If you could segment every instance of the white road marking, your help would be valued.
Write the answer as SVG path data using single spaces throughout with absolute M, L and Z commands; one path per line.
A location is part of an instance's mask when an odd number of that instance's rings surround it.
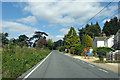
M 90 64 L 88 64 L 89 66 L 94 67 L 96 67 Z
M 108 73 L 108 71 L 104 70 L 99 68 L 99 70 L 100 70 L 104 72 Z
M 52 52 L 48 55 L 48 56 L 41 61 L 40 64 L 37 65 L 29 74 L 25 76 L 23 80 L 24 80 L 30 76 L 42 63 L 49 57 Z
M 107 73 L 108 73 L 108 71 L 104 70 L 103 71 Z

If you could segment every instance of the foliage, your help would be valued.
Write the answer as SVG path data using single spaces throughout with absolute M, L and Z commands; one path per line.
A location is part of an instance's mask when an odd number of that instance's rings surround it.
M 9 43 L 9 40 L 7 39 L 8 35 L 8 33 L 0 33 L 0 34 L 2 37 L 2 44 L 4 45 Z
M 57 40 L 59 41 L 54 42 L 54 49 L 56 49 L 58 47 L 64 46 L 64 42 L 61 40 Z
M 104 57 L 103 56 L 107 53 L 103 50 L 105 49 L 100 48 L 102 49 L 98 49 L 97 52 L 99 55 L 100 62 L 101 61 L 105 60 L 104 59 Z
M 54 42 L 53 44 L 52 39 L 49 39 L 47 40 L 49 49 L 51 49 L 52 50 L 54 46 Z
M 37 42 L 37 40 L 42 39 L 46 39 L 47 38 L 45 37 L 49 35 L 44 32 L 38 31 L 36 31 L 33 36 L 33 37 L 30 38 L 33 39 L 38 39 L 35 41 Z
M 88 35 L 86 35 L 86 47 L 93 47 L 93 39 Z
M 59 51 L 65 51 L 65 47 L 63 46 L 62 45 L 59 49 Z
M 36 42 L 40 39 L 46 39 L 46 36 L 48 36 L 48 34 L 44 32 L 38 31 L 36 31 L 32 37 L 31 36 L 30 40 L 34 40 L 35 38 L 34 47 L 36 46 Z
M 41 39 L 37 41 L 36 47 L 42 47 L 46 46 L 47 48 L 47 44 L 48 44 L 46 40 L 45 39 Z
M 85 48 L 86 46 L 86 35 L 82 35 L 81 45 Z
M 101 32 L 101 29 L 98 23 L 97 21 L 95 25 L 94 26 L 92 22 L 91 25 L 87 24 L 86 24 L 85 28 L 79 29 L 79 36 L 82 41 L 82 35 L 85 35 L 86 34 L 93 38 L 95 36 L 100 36 Z
M 4 45 L 3 51 L 2 54 L 2 72 L 3 70 L 2 74 L 3 78 L 16 78 L 23 74 L 25 72 L 36 64 L 44 58 L 49 54 L 50 50 L 46 49 L 40 49 L 32 48 L 22 47 L 22 48 L 18 46 L 14 47 L 13 49 L 9 49 L 9 46 L 8 45 Z M 14 52 L 14 53 L 10 51 L 13 50 Z
M 110 21 L 106 21 L 103 27 L 102 33 L 105 33 L 107 35 L 105 36 L 115 35 L 120 28 L 120 20 L 119 22 L 117 17 L 112 18 L 114 19 L 110 19 Z
M 78 43 L 75 47 L 75 54 L 80 55 L 81 55 L 81 54 L 83 50 L 82 46 L 79 44 Z
M 81 44 L 82 49 L 86 48 L 93 47 L 93 39 L 88 35 L 82 35 L 82 39 Z
M 74 47 L 74 49 L 76 44 L 80 44 L 80 40 L 79 37 L 78 37 L 76 32 L 74 28 L 72 27 L 71 27 L 68 33 L 64 38 L 65 42 L 65 48 L 68 49 L 72 49 L 71 53 L 75 53 L 74 52 L 73 46 Z
M 70 53 L 73 54 L 75 53 L 75 47 L 71 47 Z
M 120 61 L 103 61 L 98 60 L 94 61 L 94 63 L 120 63 Z
M 94 48 L 93 51 L 94 55 L 96 52 L 99 56 L 100 61 L 103 61 L 104 60 L 104 56 L 106 56 L 106 52 L 107 53 L 111 51 L 113 50 L 111 48 L 103 47 L 97 47 L 99 48 Z
M 105 51 L 104 55 L 106 55 L 106 53 L 107 53 L 113 50 L 113 49 L 106 47 L 100 47 L 96 48 L 92 51 L 96 51 L 98 54 L 98 51 L 102 49 L 103 50 Z

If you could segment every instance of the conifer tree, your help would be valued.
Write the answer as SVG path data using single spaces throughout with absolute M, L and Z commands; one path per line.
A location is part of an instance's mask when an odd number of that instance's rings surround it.
M 68 33 L 65 37 L 65 46 L 67 49 L 71 49 L 71 47 L 75 47 L 78 43 L 80 45 L 81 44 L 80 41 L 79 37 L 78 37 L 76 32 L 74 28 L 72 27 L 71 27 Z

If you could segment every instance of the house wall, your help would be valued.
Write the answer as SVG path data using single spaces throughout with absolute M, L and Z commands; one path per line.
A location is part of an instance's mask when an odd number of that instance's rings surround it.
M 97 40 L 95 39 L 93 39 L 93 47 L 97 47 Z
M 114 38 L 114 48 L 116 49 L 120 49 L 120 29 L 119 29 Z
M 108 48 L 108 40 L 105 40 L 104 44 L 106 48 L 107 46 Z
M 107 47 L 111 48 L 114 44 L 114 35 L 108 39 L 107 42 L 108 43 Z
M 105 47 L 104 42 L 105 41 L 97 41 L 97 47 Z

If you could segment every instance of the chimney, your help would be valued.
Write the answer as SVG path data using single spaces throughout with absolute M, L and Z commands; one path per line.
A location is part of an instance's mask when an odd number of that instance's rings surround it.
M 103 32 L 103 38 L 107 37 L 106 36 L 105 32 L 104 34 Z

